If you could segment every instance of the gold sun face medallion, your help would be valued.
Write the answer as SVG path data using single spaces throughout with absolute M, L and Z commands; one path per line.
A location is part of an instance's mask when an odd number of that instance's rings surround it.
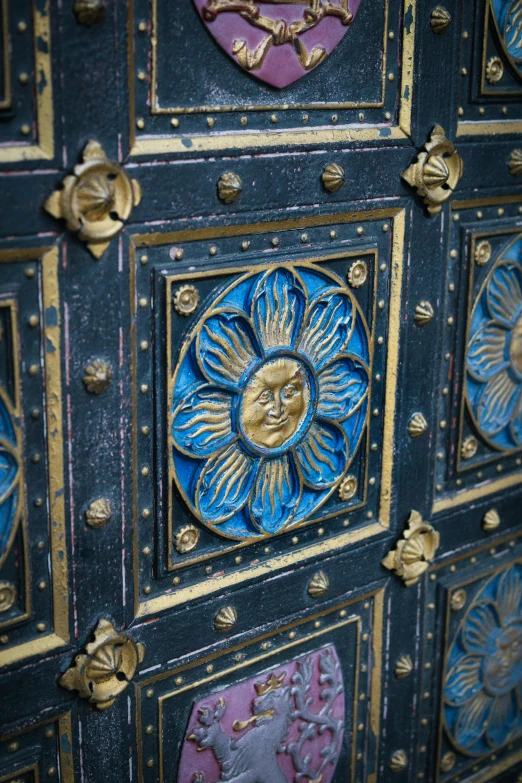
M 279 448 L 285 445 L 298 431 L 307 417 L 310 405 L 311 391 L 306 368 L 299 360 L 288 357 L 282 357 L 266 362 L 253 373 L 244 391 L 240 407 L 240 420 L 243 431 L 248 439 L 256 446 L 265 449 Z

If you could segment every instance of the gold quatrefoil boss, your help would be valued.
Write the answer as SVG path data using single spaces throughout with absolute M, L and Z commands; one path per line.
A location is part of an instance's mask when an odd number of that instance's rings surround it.
M 131 214 L 133 208 L 139 204 L 141 199 L 141 189 L 137 181 L 129 178 L 118 163 L 110 161 L 100 144 L 90 140 L 83 153 L 83 162 L 75 166 L 73 175 L 69 175 L 64 178 L 61 189 L 57 189 L 45 202 L 44 207 L 55 218 L 65 220 L 69 230 L 77 232 L 80 239 L 85 242 L 92 255 L 97 259 L 104 253 L 113 238 L 120 233 Z
M 415 188 L 418 194 L 423 200 L 431 217 L 440 213 L 444 204 L 453 194 L 463 174 L 463 163 L 453 143 L 447 139 L 443 128 L 439 125 L 435 125 L 428 140 L 417 156 L 415 162 L 400 175 L 411 187 Z

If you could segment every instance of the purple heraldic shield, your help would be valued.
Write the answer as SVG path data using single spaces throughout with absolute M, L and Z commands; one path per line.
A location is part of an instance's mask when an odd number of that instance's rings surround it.
M 353 21 L 358 10 L 361 0 L 232 0 L 193 0 L 204 23 L 215 39 L 229 56 L 244 69 L 275 88 L 283 88 L 298 80 L 316 67 L 327 58 L 343 38 Z
M 341 667 L 333 644 L 203 698 L 194 704 L 189 720 L 176 783 L 217 783 L 225 780 L 231 783 L 297 783 L 303 781 L 331 783 L 341 751 L 344 729 L 344 694 Z

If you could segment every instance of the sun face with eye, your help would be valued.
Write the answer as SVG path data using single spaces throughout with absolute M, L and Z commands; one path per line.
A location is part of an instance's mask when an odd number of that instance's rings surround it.
M 281 357 L 265 363 L 255 371 L 247 384 L 242 396 L 240 408 L 240 422 L 244 433 L 248 440 L 256 446 L 265 449 L 279 448 L 290 441 L 301 428 L 306 419 L 310 407 L 311 391 L 308 373 L 302 362 L 289 357 Z

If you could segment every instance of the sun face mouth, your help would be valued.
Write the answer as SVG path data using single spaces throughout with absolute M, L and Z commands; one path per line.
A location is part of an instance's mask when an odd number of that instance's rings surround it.
M 296 358 L 288 356 L 282 356 L 267 361 L 257 368 L 248 380 L 240 402 L 239 417 L 241 428 L 248 442 L 259 449 L 268 450 L 279 449 L 291 443 L 296 435 L 301 431 L 310 414 L 312 393 L 309 371 L 303 362 Z

